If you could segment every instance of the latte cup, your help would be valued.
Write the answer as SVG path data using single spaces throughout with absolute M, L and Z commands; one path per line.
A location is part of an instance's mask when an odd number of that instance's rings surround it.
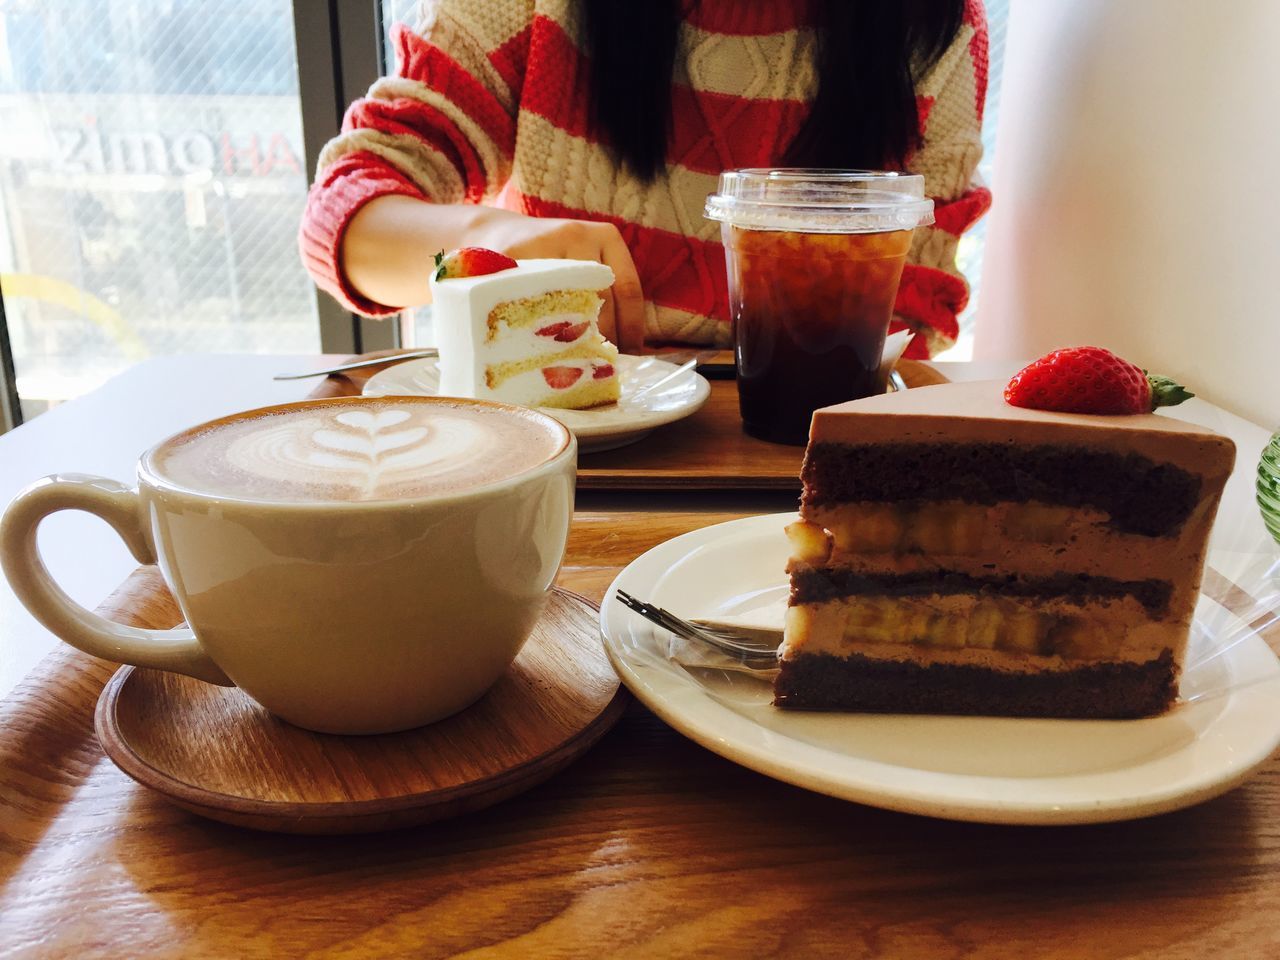
M 474 703 L 507 670 L 539 618 L 562 560 L 573 508 L 577 442 L 562 424 L 536 411 L 492 402 L 433 398 L 355 398 L 293 403 L 254 410 L 201 425 L 163 441 L 140 457 L 135 488 L 101 477 L 65 473 L 37 481 L 14 498 L 0 522 L 0 563 L 17 596 L 46 628 L 81 651 L 106 659 L 185 674 L 210 683 L 237 686 L 268 710 L 301 727 L 328 733 L 373 734 L 407 729 L 440 720 Z M 43 517 L 67 509 L 87 511 L 110 523 L 142 564 L 158 564 L 187 621 L 175 630 L 147 630 L 112 622 L 76 604 L 56 585 L 37 553 L 36 530 Z

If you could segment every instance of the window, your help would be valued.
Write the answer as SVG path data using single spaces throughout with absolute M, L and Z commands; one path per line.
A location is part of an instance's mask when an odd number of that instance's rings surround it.
M 23 417 L 92 388 L 133 362 L 154 355 L 181 352 L 316 352 L 320 343 L 314 292 L 295 252 L 295 232 L 308 181 L 301 131 L 292 6 L 289 0 L 223 0 L 215 6 L 160 0 L 13 0 L 0 6 L 0 250 L 0 277 Z

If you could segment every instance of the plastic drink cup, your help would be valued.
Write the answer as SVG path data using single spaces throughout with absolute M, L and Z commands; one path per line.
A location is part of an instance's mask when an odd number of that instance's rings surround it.
M 718 192 L 707 198 L 706 216 L 722 223 L 741 414 L 747 434 L 772 442 L 805 444 L 814 409 L 869 395 L 879 389 L 878 369 L 903 267 L 916 226 L 933 222 L 933 201 L 925 197 L 923 177 L 891 172 L 795 168 L 734 170 L 721 173 Z

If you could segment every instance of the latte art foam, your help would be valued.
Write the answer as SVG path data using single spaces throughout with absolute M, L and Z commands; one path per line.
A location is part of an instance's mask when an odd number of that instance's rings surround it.
M 453 494 L 517 475 L 552 458 L 563 446 L 562 434 L 533 416 L 484 405 L 387 398 L 356 403 L 333 401 L 260 411 L 229 418 L 172 440 L 152 458 L 156 471 L 179 486 L 229 497 L 278 501 L 366 501 Z

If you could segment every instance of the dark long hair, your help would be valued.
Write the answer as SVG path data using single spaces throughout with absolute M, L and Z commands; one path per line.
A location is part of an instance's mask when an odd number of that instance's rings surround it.
M 817 90 L 809 114 L 780 160 L 784 165 L 859 168 L 898 168 L 920 141 L 914 81 L 939 59 L 962 25 L 965 0 L 808 0 L 817 37 L 816 54 Z M 682 15 L 692 0 L 581 0 L 583 38 L 592 68 L 589 115 L 594 129 L 622 165 L 647 182 L 663 169 L 671 125 L 671 81 Z

